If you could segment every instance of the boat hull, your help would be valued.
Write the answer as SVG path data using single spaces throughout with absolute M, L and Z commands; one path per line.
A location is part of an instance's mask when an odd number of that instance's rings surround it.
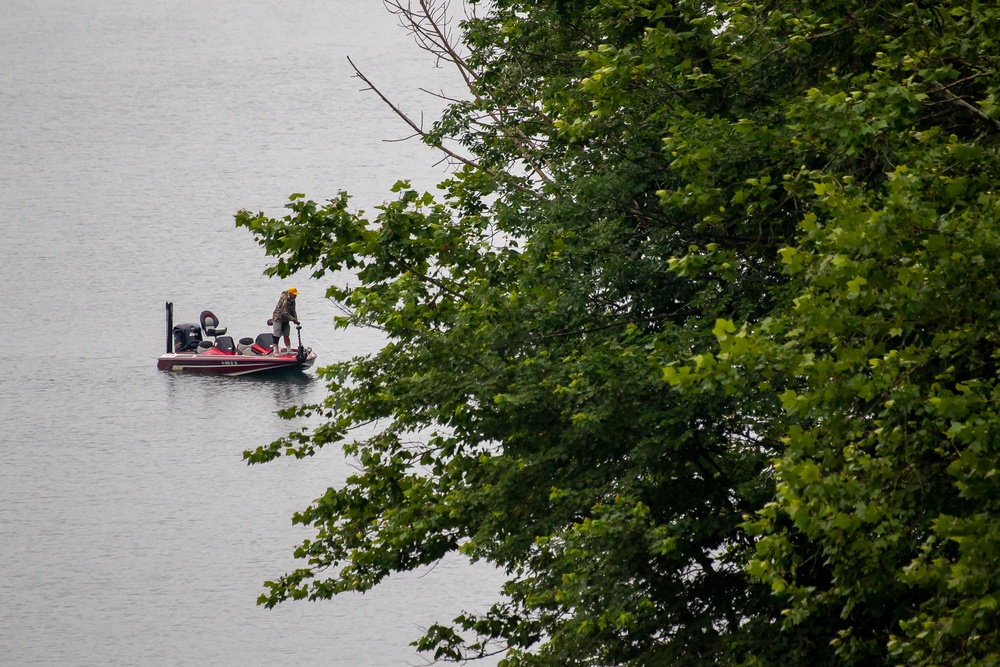
M 303 361 L 293 352 L 287 354 L 254 356 L 246 355 L 199 354 L 193 352 L 169 353 L 160 356 L 157 361 L 157 369 L 162 370 L 207 375 L 216 375 L 235 376 L 281 370 L 298 369 L 303 370 L 312 366 L 317 356 L 312 351 L 308 351 Z

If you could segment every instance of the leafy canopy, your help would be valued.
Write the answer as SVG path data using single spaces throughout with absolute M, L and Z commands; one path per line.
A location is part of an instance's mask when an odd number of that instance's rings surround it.
M 497 0 L 469 14 L 452 42 L 441 6 L 394 6 L 425 47 L 458 68 L 470 88 L 422 138 L 454 156 L 457 167 L 435 198 L 397 182 L 392 198 L 369 215 L 351 210 L 346 192 L 321 205 L 294 194 L 282 219 L 243 211 L 236 216 L 276 261 L 266 273 L 283 277 L 304 269 L 320 280 L 351 280 L 327 291 L 343 310 L 337 326 L 378 327 L 388 341 L 379 352 L 321 369 L 330 391 L 323 403 L 288 409 L 285 417 L 322 416 L 323 424 L 245 453 L 252 464 L 339 443 L 361 470 L 294 517 L 315 531 L 295 552 L 304 566 L 269 583 L 262 604 L 368 590 L 388 575 L 435 562 L 451 551 L 494 564 L 508 575 L 500 603 L 431 628 L 416 644 L 436 657 L 458 660 L 502 651 L 505 665 L 998 664 L 998 579 L 996 360 L 1000 200 L 997 196 L 997 7 L 996 3 L 726 2 L 627 0 Z

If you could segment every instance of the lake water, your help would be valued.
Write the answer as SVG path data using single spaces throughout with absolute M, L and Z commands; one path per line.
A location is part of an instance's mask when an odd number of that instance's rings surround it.
M 293 191 L 321 201 L 346 188 L 360 209 L 381 202 L 399 177 L 428 189 L 445 175 L 438 155 L 414 142 L 386 143 L 409 132 L 351 73 L 347 55 L 416 117 L 433 118 L 439 106 L 417 87 L 456 91 L 454 77 L 417 48 L 378 0 L 162 0 L 3 0 L 0 16 L 0 330 L 4 331 L 0 392 L 0 665 L 418 665 L 428 662 L 408 645 L 426 626 L 467 609 L 485 609 L 496 596 L 499 574 L 452 558 L 431 569 L 392 578 L 376 591 L 320 603 L 286 603 L 271 611 L 254 605 L 263 583 L 295 566 L 291 550 L 309 532 L 291 525 L 291 515 L 350 474 L 351 465 L 335 447 L 310 460 L 247 467 L 241 451 L 269 442 L 293 427 L 274 414 L 280 407 L 322 399 L 324 388 L 311 372 L 291 381 L 187 377 L 156 371 L 155 360 L 164 348 L 164 301 L 174 302 L 176 321 L 194 321 L 202 309 L 212 309 L 236 337 L 260 334 L 281 290 L 295 283 L 305 343 L 318 351 L 320 365 L 378 348 L 370 333 L 333 330 L 334 309 L 322 297 L 326 282 L 268 280 L 260 275 L 267 262 L 247 232 L 234 228 L 232 216 L 240 207 L 277 213 Z

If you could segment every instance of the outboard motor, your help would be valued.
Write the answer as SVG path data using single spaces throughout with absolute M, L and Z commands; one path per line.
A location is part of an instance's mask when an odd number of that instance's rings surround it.
M 179 352 L 194 351 L 203 340 L 201 330 L 198 324 L 190 323 L 176 324 L 172 331 L 174 343 L 174 351 Z

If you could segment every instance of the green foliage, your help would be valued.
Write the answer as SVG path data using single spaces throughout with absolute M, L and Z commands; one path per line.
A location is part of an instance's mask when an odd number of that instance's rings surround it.
M 267 273 L 284 276 L 305 269 L 318 279 L 352 279 L 327 293 L 346 310 L 338 325 L 377 327 L 388 341 L 379 352 L 322 370 L 330 392 L 324 403 L 288 410 L 285 416 L 319 415 L 325 423 L 245 454 L 254 463 L 338 443 L 361 464 L 359 472 L 294 517 L 316 533 L 295 551 L 305 566 L 269 583 L 261 604 L 368 590 L 390 574 L 435 562 L 451 551 L 492 563 L 508 574 L 501 603 L 433 627 L 416 644 L 436 657 L 457 660 L 503 651 L 506 665 L 998 664 L 999 528 L 997 498 L 1000 214 L 997 19 L 996 4 L 820 1 L 752 3 L 635 0 L 497 1 L 463 24 L 471 96 L 451 106 L 426 139 L 432 145 L 456 139 L 473 158 L 431 197 L 399 182 L 373 218 L 349 211 L 347 194 L 321 205 L 294 194 L 282 219 L 242 211 L 236 218 L 276 260 Z

